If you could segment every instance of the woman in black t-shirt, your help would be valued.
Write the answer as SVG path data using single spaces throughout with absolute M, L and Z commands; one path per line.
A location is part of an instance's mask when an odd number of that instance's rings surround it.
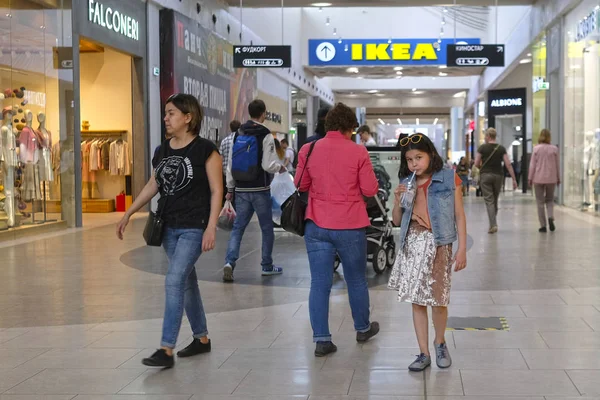
M 166 101 L 164 120 L 167 132 L 171 138 L 163 143 L 153 159 L 154 174 L 117 226 L 117 236 L 121 239 L 131 216 L 139 210 L 160 192 L 158 208 L 165 223 L 163 243 L 169 262 L 165 285 L 166 299 L 161 346 L 152 356 L 141 361 L 145 366 L 172 367 L 174 363 L 173 350 L 176 345 L 184 309 L 191 325 L 194 339 L 189 346 L 177 353 L 178 357 L 187 357 L 211 351 L 211 343 L 208 337 L 206 317 L 200 295 L 196 273 L 194 266 L 202 252 L 214 250 L 217 222 L 223 196 L 222 161 L 215 144 L 198 136 L 203 118 L 203 112 L 196 98 L 185 94 L 175 94 Z

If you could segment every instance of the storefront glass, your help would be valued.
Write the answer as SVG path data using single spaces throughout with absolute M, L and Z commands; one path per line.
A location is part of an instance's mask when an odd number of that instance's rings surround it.
M 545 35 L 532 46 L 532 50 L 533 88 L 533 130 L 532 135 L 533 143 L 537 144 L 540 131 L 547 127 L 546 114 L 546 95 L 549 87 L 546 69 L 546 48 L 546 38 Z
M 566 205 L 586 211 L 600 213 L 600 115 L 598 111 L 600 104 L 600 59 L 598 25 L 600 2 L 595 0 L 583 2 L 566 17 L 565 86 L 565 101 L 564 162 L 564 201 Z
M 40 225 L 57 226 L 74 223 L 75 182 L 73 148 L 73 111 L 72 37 L 70 1 L 56 0 L 0 0 L 0 95 L 2 114 L 0 144 L 0 231 L 12 231 Z

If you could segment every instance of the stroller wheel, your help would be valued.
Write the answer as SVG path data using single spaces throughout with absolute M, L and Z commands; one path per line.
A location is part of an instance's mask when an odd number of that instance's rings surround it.
M 336 257 L 334 261 L 334 272 L 337 271 L 341 264 L 341 260 L 337 254 L 336 253 Z
M 374 271 L 378 274 L 382 274 L 386 270 L 387 266 L 387 254 L 386 250 L 382 247 L 378 246 L 373 254 L 372 262 Z
M 396 252 L 395 244 L 390 244 L 387 249 L 387 262 L 388 268 L 392 268 L 394 265 L 395 264 Z

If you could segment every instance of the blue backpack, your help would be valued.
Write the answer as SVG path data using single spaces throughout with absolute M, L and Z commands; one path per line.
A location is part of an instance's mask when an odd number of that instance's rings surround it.
M 233 178 L 237 181 L 253 181 L 258 179 L 260 175 L 260 166 L 261 162 L 260 157 L 260 147 L 256 136 L 245 135 L 241 129 L 234 137 L 232 152 L 232 159 L 231 170 Z

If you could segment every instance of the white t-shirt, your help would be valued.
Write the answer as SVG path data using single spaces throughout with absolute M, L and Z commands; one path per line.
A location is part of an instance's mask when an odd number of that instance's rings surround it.
M 373 137 L 370 137 L 368 141 L 365 144 L 365 146 L 370 147 L 375 147 L 378 145 Z
M 295 158 L 295 153 L 293 149 L 289 147 L 286 149 L 285 158 L 290 160 L 287 166 L 288 171 L 293 171 L 294 169 L 293 165 Z

